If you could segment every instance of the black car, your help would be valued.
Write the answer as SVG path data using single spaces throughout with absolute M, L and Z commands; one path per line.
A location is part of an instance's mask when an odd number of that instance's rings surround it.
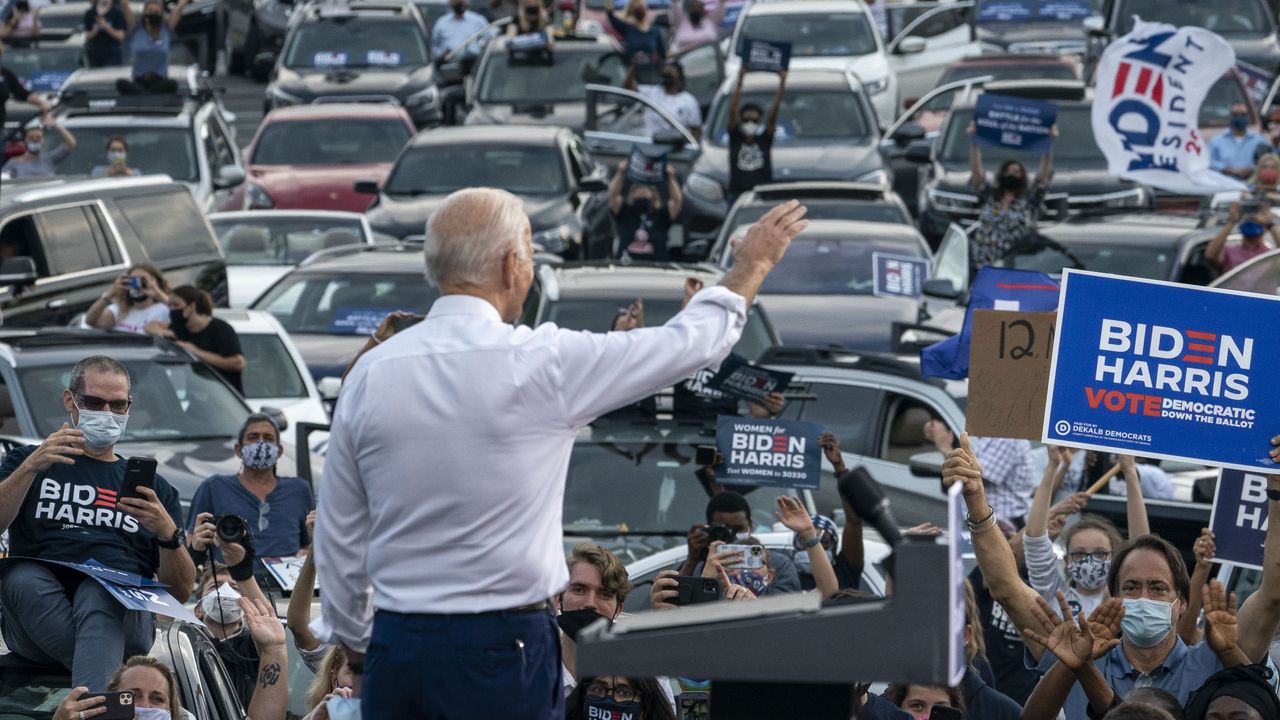
M 773 181 L 836 180 L 876 183 L 889 187 L 891 178 L 878 151 L 880 132 L 875 113 L 859 80 L 850 72 L 810 70 L 789 73 L 778 121 L 778 129 L 772 149 Z M 684 216 L 687 236 L 710 235 L 719 228 L 727 208 L 728 180 L 728 105 L 736 78 L 728 78 L 712 103 L 701 141 L 701 152 L 684 183 Z M 741 101 L 768 108 L 778 83 L 775 75 L 762 73 L 747 75 Z
M 613 242 L 606 197 L 607 183 L 602 170 L 597 168 L 577 135 L 566 128 L 529 126 L 465 126 L 440 128 L 418 134 L 401 153 L 384 186 L 378 189 L 372 181 L 356 183 L 356 190 L 377 194 L 366 215 L 373 230 L 401 239 L 424 235 L 426 220 L 451 192 L 464 188 L 481 186 L 505 189 L 521 198 L 532 225 L 534 243 L 551 254 L 596 257 L 608 254 Z
M 1099 19 L 1091 21 L 1106 38 L 1120 37 L 1132 31 L 1135 17 L 1140 17 L 1143 21 L 1169 23 L 1176 27 L 1193 26 L 1202 28 L 1219 35 L 1230 43 L 1235 52 L 1237 60 L 1247 62 L 1273 75 L 1280 69 L 1280 42 L 1277 38 L 1276 11 L 1264 0 L 1215 0 L 1211 2 L 1197 2 L 1161 0 L 1104 0 Z
M 305 0 L 226 0 L 223 11 L 224 17 L 223 47 L 229 74 L 247 74 L 258 82 L 266 81 L 283 44 L 290 20 L 295 12 L 303 6 Z
M 978 0 L 975 26 L 978 40 L 983 46 L 983 52 L 1042 53 L 1057 55 L 1083 55 L 1088 47 L 1088 37 L 1082 21 L 1100 10 L 1103 0 Z
M 976 193 L 970 181 L 969 152 L 971 142 L 966 130 L 972 119 L 973 105 L 981 91 L 1052 101 L 1058 106 L 1057 124 L 1060 135 L 1054 145 L 1053 178 L 1046 196 L 1046 205 L 1060 214 L 1063 210 L 1080 211 L 1092 208 L 1146 208 L 1152 200 L 1149 190 L 1142 185 L 1112 176 L 1108 170 L 1107 161 L 1095 142 L 1091 124 L 1092 90 L 1077 82 L 1010 81 L 987 83 L 982 90 L 957 98 L 932 149 L 929 160 L 923 171 L 919 218 L 921 231 L 932 243 L 942 237 L 951 222 L 968 222 L 977 218 L 980 209 Z M 985 168 L 991 172 L 1007 159 L 1022 160 L 1032 178 L 1038 167 L 1038 158 L 1002 148 L 984 147 L 982 153 Z
M 266 91 L 265 109 L 321 102 L 388 102 L 405 107 L 417 127 L 434 126 L 441 121 L 440 95 L 430 52 L 430 32 L 414 4 L 405 0 L 355 0 L 344 4 L 312 3 L 295 13 Z
M 503 125 L 518 124 L 562 126 L 582 133 L 586 118 L 586 91 L 584 80 L 621 85 L 627 70 L 618 45 L 608 34 L 585 38 L 557 38 L 552 53 L 511 52 L 507 39 L 489 43 L 475 71 L 467 80 L 467 99 L 469 110 L 463 122 L 469 125 Z

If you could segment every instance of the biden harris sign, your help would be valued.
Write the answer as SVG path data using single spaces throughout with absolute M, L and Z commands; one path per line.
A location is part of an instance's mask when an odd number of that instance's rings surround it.
M 728 485 L 755 485 L 818 489 L 821 469 L 821 452 L 818 439 L 823 427 L 814 423 L 790 420 L 758 420 L 735 416 L 719 416 L 717 420 L 716 445 L 725 462 L 716 469 L 716 481 Z
M 1280 323 L 1280 298 L 1070 270 L 1064 274 L 1043 434 L 1046 443 L 1172 459 L 1252 471 L 1276 472 L 1280 467 L 1269 459 L 1270 438 L 1280 433 L 1280 336 L 1272 330 Z

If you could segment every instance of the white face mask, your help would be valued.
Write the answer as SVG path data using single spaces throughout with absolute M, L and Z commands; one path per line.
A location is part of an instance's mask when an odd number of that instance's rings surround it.
M 135 708 L 135 716 L 136 720 L 172 720 L 171 712 L 167 709 L 159 708 Z
M 339 696 L 334 696 L 328 701 L 327 710 L 330 720 L 360 720 L 361 716 L 361 701 L 357 698 L 347 698 Z
M 757 135 L 760 127 L 759 123 L 751 121 L 744 121 L 741 125 L 742 133 L 748 137 Z
M 243 611 L 239 604 L 241 596 L 227 581 L 207 594 L 201 600 L 201 606 L 205 616 L 205 620 L 223 625 L 233 624 L 241 620 Z

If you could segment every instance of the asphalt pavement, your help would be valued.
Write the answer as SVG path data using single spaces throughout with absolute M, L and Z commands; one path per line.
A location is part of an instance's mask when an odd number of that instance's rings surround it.
M 224 105 L 237 116 L 234 125 L 237 145 L 243 150 L 251 141 L 263 116 L 263 107 L 266 85 L 257 83 L 245 76 L 220 74 L 213 79 L 217 87 L 225 89 L 223 99 Z

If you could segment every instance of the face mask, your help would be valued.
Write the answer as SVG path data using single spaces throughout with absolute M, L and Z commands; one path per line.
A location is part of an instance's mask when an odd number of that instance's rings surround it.
M 741 123 L 740 128 L 742 135 L 749 137 L 753 137 L 758 134 L 760 127 L 758 122 L 752 121 L 745 121 Z
M 126 157 L 126 151 L 113 150 L 107 152 L 107 159 L 110 164 L 124 164 Z
M 688 14 L 690 20 L 694 25 L 698 25 L 701 21 L 705 15 L 704 11 L 690 11 Z
M 160 24 L 162 18 L 161 14 L 155 13 L 146 13 L 144 16 L 144 21 L 146 24 L 155 26 Z
M 141 301 L 147 299 L 147 295 L 146 292 L 140 289 L 129 289 L 127 292 L 129 298 L 134 301 Z
M 27 152 L 33 155 L 39 155 L 42 149 L 42 141 L 27 141 L 25 144 Z
M 173 720 L 169 710 L 162 708 L 135 708 L 135 718 L 138 720 Z
M 672 76 L 666 76 L 664 75 L 662 79 L 661 84 L 664 88 L 673 89 L 677 87 L 679 82 L 677 78 Z
M 239 604 L 241 596 L 229 583 L 225 582 L 207 594 L 201 599 L 201 607 L 207 620 L 224 625 L 240 622 L 243 611 Z
M 1106 581 L 1110 565 L 1110 560 L 1097 560 L 1091 557 L 1087 557 L 1079 562 L 1069 562 L 1067 569 L 1072 580 L 1078 586 L 1088 590 L 1094 590 L 1102 586 Z
M 535 19 L 540 16 L 540 9 L 537 7 L 531 7 L 525 7 L 525 14 L 528 18 Z
M 639 22 L 643 22 L 647 15 L 647 9 L 641 8 L 634 13 L 634 18 Z
M 1021 176 L 1010 174 L 1000 176 L 999 181 L 1001 189 L 1005 191 L 1021 191 L 1025 186 L 1025 179 Z
M 451 4 L 451 8 L 456 15 L 461 16 L 465 13 L 466 9 L 466 5 L 460 4 Z
M 1264 184 L 1273 185 L 1280 179 L 1280 172 L 1275 169 L 1264 169 L 1258 171 L 1258 181 Z
M 1248 117 L 1244 116 L 1232 116 L 1230 120 L 1230 127 L 1234 130 L 1245 130 L 1248 126 Z
M 358 698 L 349 698 L 338 696 L 334 696 L 328 701 L 327 710 L 330 720 L 360 720 L 361 716 L 360 709 L 362 701 Z
M 561 630 L 571 639 L 576 641 L 579 633 L 582 629 L 600 619 L 604 619 L 606 617 L 589 608 L 564 612 L 557 616 L 557 622 Z
M 1262 235 L 1265 229 L 1263 225 L 1254 221 L 1246 221 L 1238 224 L 1238 229 L 1243 236 L 1248 238 L 1255 237 Z
M 170 310 L 170 324 L 171 328 L 185 328 L 186 320 L 183 311 L 175 310 Z
M 83 432 L 86 445 L 91 449 L 100 450 L 114 446 L 119 441 L 125 430 L 129 415 L 117 415 L 108 410 L 96 411 L 78 409 L 79 417 L 77 428 Z
M 1171 629 L 1172 603 L 1143 598 L 1123 600 L 1124 612 L 1122 627 L 1124 635 L 1136 646 L 1145 648 L 1157 645 L 1166 638 Z
M 591 720 L 640 720 L 642 705 L 638 700 L 626 703 L 621 703 L 606 697 L 598 699 L 587 698 L 584 703 L 585 717 Z
M 745 587 L 749 590 L 757 597 L 764 595 L 768 588 L 768 579 L 766 575 L 761 575 L 749 570 L 741 570 L 729 574 L 729 578 L 732 583 Z
M 646 197 L 642 197 L 633 200 L 631 204 L 640 214 L 648 214 L 652 209 L 652 200 Z
M 266 441 L 258 441 L 241 447 L 241 459 L 246 467 L 255 470 L 266 470 L 276 465 L 279 455 L 279 446 Z

